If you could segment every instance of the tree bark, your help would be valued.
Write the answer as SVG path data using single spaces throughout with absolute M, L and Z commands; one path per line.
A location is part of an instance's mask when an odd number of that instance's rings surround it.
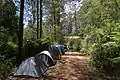
M 75 32 L 76 32 L 78 28 L 77 25 L 77 21 L 76 14 L 76 10 L 74 14 L 74 15 L 75 27 Z
M 37 0 L 37 40 L 39 37 L 39 0 Z
M 54 25 L 53 23 L 54 33 L 54 40 L 56 40 L 56 20 L 55 16 L 56 18 L 55 14 L 56 14 L 54 0 L 52 6 L 53 4 L 53 21 Z
M 43 10 L 42 12 L 42 6 L 43 0 L 40 0 L 40 38 L 42 38 L 42 19 L 43 13 L 42 15 Z
M 23 23 L 24 9 L 24 0 L 20 0 L 20 15 L 19 24 L 18 37 L 18 55 L 16 57 L 18 65 L 20 64 L 22 60 L 23 46 Z

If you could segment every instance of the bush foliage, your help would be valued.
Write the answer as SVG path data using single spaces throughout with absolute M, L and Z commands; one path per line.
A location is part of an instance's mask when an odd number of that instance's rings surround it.
M 14 67 L 15 67 L 16 61 L 17 48 L 16 44 L 15 44 L 11 42 L 6 43 L 2 42 L 1 41 L 2 44 L 0 46 L 0 78 L 4 80 L 6 79 L 4 78 L 8 78 L 7 77 Z
M 11 42 L 4 42 L 0 41 L 0 79 L 6 80 L 4 79 L 7 78 L 7 77 L 12 70 L 16 65 L 17 64 L 16 61 L 17 50 L 18 52 L 17 47 L 17 45 L 15 43 Z M 32 41 L 26 41 L 24 44 L 24 48 L 23 46 L 24 50 L 24 54 L 22 56 L 23 60 L 26 58 L 33 56 L 34 56 L 42 51 L 47 49 L 48 47 L 49 46 L 53 43 L 50 39 L 46 38 L 42 39 L 39 39 L 34 41 L 30 40 Z
M 120 56 L 120 45 L 117 44 L 119 43 L 113 42 L 107 42 L 107 43 L 99 45 L 96 45 L 96 46 L 92 52 L 90 54 L 92 61 L 92 62 L 97 68 L 105 70 L 108 70 L 113 68 L 113 62 L 111 60 L 119 56 Z
M 24 47 L 24 51 L 23 58 L 25 58 L 29 57 L 34 56 L 39 53 L 45 50 L 47 50 L 48 47 L 53 43 L 50 39 L 46 38 L 42 39 L 38 39 L 34 41 L 30 41 L 30 40 L 25 42 Z

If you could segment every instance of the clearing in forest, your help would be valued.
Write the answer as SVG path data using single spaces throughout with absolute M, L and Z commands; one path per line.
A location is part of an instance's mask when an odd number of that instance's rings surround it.
M 29 79 L 23 78 L 15 78 L 11 77 L 10 80 L 106 80 L 103 74 L 96 71 L 90 68 L 88 61 L 88 57 L 80 54 L 81 53 L 75 52 L 66 52 L 65 55 L 62 56 L 61 60 L 58 60 L 56 65 L 49 68 L 47 72 L 42 76 L 41 75 L 40 79 L 28 78 Z

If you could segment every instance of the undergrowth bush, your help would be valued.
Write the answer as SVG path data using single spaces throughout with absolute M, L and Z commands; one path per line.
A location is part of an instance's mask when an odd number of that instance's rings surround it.
M 26 43 L 24 45 L 24 51 L 23 58 L 27 58 L 33 56 L 34 56 L 39 53 L 45 50 L 47 50 L 48 47 L 53 43 L 50 39 L 46 38 L 42 39 L 38 39 L 34 41 L 26 41 Z
M 16 59 L 15 58 L 17 54 L 17 45 L 11 42 L 6 42 L 8 43 L 4 43 L 0 45 L 0 54 L 2 57 L 3 55 L 5 60 L 9 59 L 14 58 L 14 60 L 10 61 L 15 64 L 16 63 Z
M 1 43 L 0 48 L 0 79 L 5 80 L 5 78 L 7 78 L 9 74 L 15 66 L 16 62 L 16 60 L 17 48 L 16 44 L 15 44 L 11 42 L 6 43 L 2 42 L 0 42 Z
M 77 51 L 79 52 L 81 49 L 81 39 L 77 38 L 73 39 L 75 38 L 71 39 L 66 39 L 66 44 L 63 45 L 66 45 L 67 49 L 68 48 L 70 49 L 68 50 Z
M 119 56 L 120 56 L 120 45 L 118 43 L 114 42 L 107 42 L 107 43 L 96 45 L 94 49 L 90 54 L 93 65 L 95 65 L 98 69 L 109 70 L 113 68 L 113 66 L 116 66 L 114 65 L 113 65 L 112 61 L 110 60 Z
M 11 71 L 12 71 L 15 66 L 14 67 L 13 61 L 15 58 L 14 57 L 12 58 L 7 59 L 3 56 L 0 55 L 0 79 L 2 80 L 6 80 L 6 79 L 9 75 Z
M 17 51 L 18 46 L 14 43 L 12 42 L 7 42 L 9 41 L 6 42 L 0 41 L 0 79 L 5 80 L 5 78 L 7 78 L 9 74 L 16 65 L 17 64 L 16 61 L 16 57 L 17 53 L 18 49 Z M 47 38 L 43 38 L 45 39 L 40 39 L 32 41 L 31 39 L 31 41 L 27 41 L 25 42 L 23 47 L 24 49 L 24 54 L 22 54 L 22 58 L 24 58 L 21 60 L 25 60 L 24 59 L 29 57 L 34 56 L 42 51 L 47 49 L 53 42 L 49 39 Z

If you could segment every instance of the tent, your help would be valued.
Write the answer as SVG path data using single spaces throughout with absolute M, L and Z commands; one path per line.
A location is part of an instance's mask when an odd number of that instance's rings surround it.
M 47 66 L 48 67 L 55 65 L 56 63 L 53 59 L 49 52 L 48 51 L 44 51 L 40 53 L 35 56 L 35 62 L 38 63 L 39 63 L 39 60 L 45 61 L 44 62 Z
M 15 76 L 28 76 L 35 77 L 39 77 L 44 73 L 47 71 L 48 67 L 52 66 L 56 64 L 56 60 L 60 59 L 61 55 L 61 51 L 59 50 L 62 50 L 57 47 L 55 46 L 57 45 L 51 45 L 50 47 L 49 45 L 48 51 L 43 51 L 40 53 L 36 55 L 34 56 L 36 57 L 31 57 L 23 61 L 22 62 L 17 70 L 14 75 Z
M 51 55 L 54 60 L 59 60 L 61 57 L 61 53 L 59 49 L 57 49 L 59 48 L 55 46 L 57 45 L 51 45 L 48 47 L 48 51 L 49 51 Z
M 56 44 L 53 46 L 55 46 L 59 49 L 60 53 L 61 54 L 65 54 L 64 50 L 64 46 L 62 45 Z
M 47 71 L 48 67 L 49 67 L 53 65 L 55 65 L 55 63 L 54 63 L 52 58 L 49 52 L 48 51 L 44 51 L 38 54 L 34 57 L 31 57 L 23 61 L 20 65 L 18 69 L 15 73 L 14 76 L 28 76 L 35 77 L 39 77 L 44 73 Z

